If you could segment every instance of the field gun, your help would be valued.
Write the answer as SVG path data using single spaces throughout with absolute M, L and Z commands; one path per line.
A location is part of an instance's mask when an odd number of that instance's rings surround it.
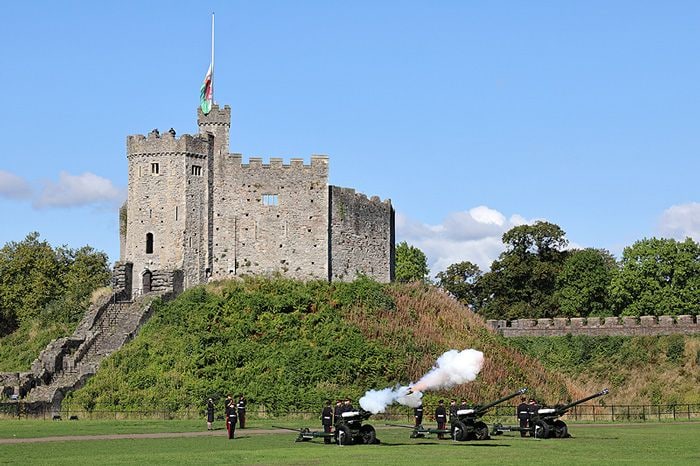
M 559 418 L 565 414 L 573 407 L 609 393 L 609 389 L 604 390 L 578 400 L 565 404 L 558 404 L 553 407 L 542 406 L 530 413 L 529 424 L 528 428 L 513 427 L 505 427 L 498 425 L 494 426 L 493 433 L 497 435 L 505 431 L 521 431 L 529 432 L 530 436 L 538 438 L 563 438 L 570 437 L 568 430 L 567 424 Z
M 349 445 L 354 443 L 359 444 L 372 444 L 379 443 L 376 437 L 376 433 L 374 427 L 368 424 L 362 425 L 362 422 L 370 418 L 372 413 L 361 408 L 356 411 L 346 411 L 337 416 L 335 423 L 335 440 L 338 445 Z
M 480 420 L 491 408 L 526 392 L 527 388 L 522 388 L 514 393 L 499 399 L 493 402 L 482 405 L 477 405 L 472 408 L 456 410 L 456 416 L 452 416 L 450 420 L 451 427 L 450 434 L 454 440 L 461 441 L 476 439 L 477 440 L 485 440 L 490 438 L 488 426 L 484 422 Z
M 299 433 L 295 441 L 296 442 L 301 442 L 310 441 L 314 438 L 330 438 L 334 437 L 335 433 L 328 433 L 321 431 L 312 431 L 308 428 L 295 429 L 286 427 L 276 426 L 273 425 L 272 427 L 277 429 L 293 431 Z

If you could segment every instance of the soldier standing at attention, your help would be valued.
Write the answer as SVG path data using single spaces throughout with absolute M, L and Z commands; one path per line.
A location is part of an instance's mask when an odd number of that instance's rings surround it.
M 233 402 L 228 406 L 226 415 L 227 419 L 228 438 L 233 440 L 235 431 L 237 419 L 237 412 L 235 404 Z
M 451 421 L 457 417 L 457 412 L 458 408 L 456 404 L 456 400 L 452 399 L 453 400 L 450 400 L 449 412 L 450 420 Z
M 415 427 L 416 426 L 417 427 L 422 425 L 423 413 L 423 407 L 422 402 L 420 405 L 414 408 Z
M 459 406 L 459 410 L 469 409 L 469 406 L 466 399 L 464 397 L 461 401 L 461 403 Z
M 239 426 L 241 429 L 245 428 L 246 405 L 246 400 L 243 394 L 239 394 L 239 399 L 237 405 L 238 416 L 239 422 Z
M 342 409 L 342 402 L 339 398 L 336 402 L 333 413 L 334 415 L 333 424 L 337 423 L 339 418 L 341 417 Z
M 326 399 L 325 406 L 322 411 L 321 419 L 324 430 L 324 433 L 329 434 L 331 433 L 331 428 L 333 421 L 333 414 L 331 406 L 331 401 Z M 327 435 L 324 439 L 324 444 L 331 444 L 331 438 Z
M 345 402 L 342 413 L 343 412 L 348 412 L 353 411 L 354 408 L 351 402 L 351 399 L 349 398 L 348 397 L 345 401 Z
M 530 417 L 530 409 L 525 397 L 522 397 L 520 404 L 517 405 L 516 411 L 516 415 L 519 421 L 520 433 L 521 437 L 526 437 L 526 430 L 528 426 L 528 422 Z
M 444 430 L 446 427 L 446 423 L 447 417 L 446 410 L 444 404 L 444 400 L 439 400 L 439 404 L 435 411 L 435 417 L 437 424 L 437 429 Z M 443 439 L 445 438 L 443 433 L 438 433 L 438 439 Z
M 234 401 L 231 395 L 229 393 L 226 398 L 224 403 L 225 407 L 225 419 L 227 431 L 229 430 L 229 418 L 228 418 L 230 407 L 233 403 Z
M 212 398 L 209 398 L 207 402 L 207 430 L 212 430 L 212 425 L 214 420 L 214 416 L 215 406 Z

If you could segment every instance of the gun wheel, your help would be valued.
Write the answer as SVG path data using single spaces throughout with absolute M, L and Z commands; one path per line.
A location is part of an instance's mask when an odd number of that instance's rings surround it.
M 480 421 L 474 424 L 474 438 L 477 440 L 489 440 L 489 433 L 488 426 L 483 422 Z
M 372 425 L 364 425 L 360 427 L 361 440 L 365 444 L 374 444 L 376 441 L 376 432 Z
M 534 423 L 534 438 L 549 438 L 550 434 L 550 428 L 548 424 L 543 421 L 539 420 Z
M 451 426 L 451 430 L 450 434 L 452 439 L 456 441 L 462 441 L 466 440 L 465 435 L 466 431 L 466 427 L 464 423 L 460 421 L 455 421 Z
M 553 433 L 555 438 L 564 438 L 568 437 L 568 430 L 567 426 L 565 422 L 560 420 L 556 420 L 553 424 Z
M 335 434 L 336 443 L 339 445 L 348 445 L 352 444 L 352 437 L 350 429 L 347 425 L 341 425 L 337 427 Z

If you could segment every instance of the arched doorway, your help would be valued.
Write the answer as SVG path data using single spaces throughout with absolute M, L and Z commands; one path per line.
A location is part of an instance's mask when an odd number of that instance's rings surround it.
M 150 270 L 146 270 L 142 275 L 142 293 L 145 294 L 150 292 L 151 288 L 152 274 Z

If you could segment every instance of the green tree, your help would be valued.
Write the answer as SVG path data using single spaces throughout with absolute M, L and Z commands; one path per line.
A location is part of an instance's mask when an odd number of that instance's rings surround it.
M 538 221 L 531 225 L 522 225 L 515 227 L 504 234 L 502 239 L 507 248 L 492 265 L 490 272 L 484 274 L 478 282 L 482 304 L 476 310 L 488 318 L 504 319 L 552 317 L 559 314 L 558 303 L 554 294 L 556 287 L 556 279 L 568 254 L 564 249 L 568 244 L 564 232 L 558 225 L 542 221 Z
M 479 295 L 478 288 L 478 281 L 482 274 L 478 266 L 469 261 L 465 261 L 449 265 L 446 270 L 439 272 L 436 276 L 439 286 L 448 291 L 462 303 L 474 307 L 478 307 L 478 299 Z
M 615 315 L 671 315 L 698 314 L 700 310 L 700 245 L 689 238 L 682 242 L 671 239 L 652 239 L 643 239 L 624 249 L 618 274 L 613 278 L 610 288 L 610 295 Z
M 50 302 L 58 298 L 62 292 L 62 286 L 60 278 L 64 270 L 63 264 L 54 250 L 47 242 L 39 240 L 39 234 L 33 231 L 22 242 L 10 242 L 0 249 L 0 314 L 2 333 L 6 334 L 15 329 L 20 322 L 38 315 L 42 309 Z
M 409 245 L 404 241 L 396 246 L 395 255 L 396 253 L 395 281 L 401 282 L 427 281 L 429 273 L 426 256 L 419 248 Z
M 570 251 L 557 278 L 556 285 L 557 289 L 556 294 L 561 316 L 574 317 L 601 316 L 612 316 L 609 299 L 608 290 L 617 266 L 614 257 L 606 250 L 587 248 L 588 249 Z

